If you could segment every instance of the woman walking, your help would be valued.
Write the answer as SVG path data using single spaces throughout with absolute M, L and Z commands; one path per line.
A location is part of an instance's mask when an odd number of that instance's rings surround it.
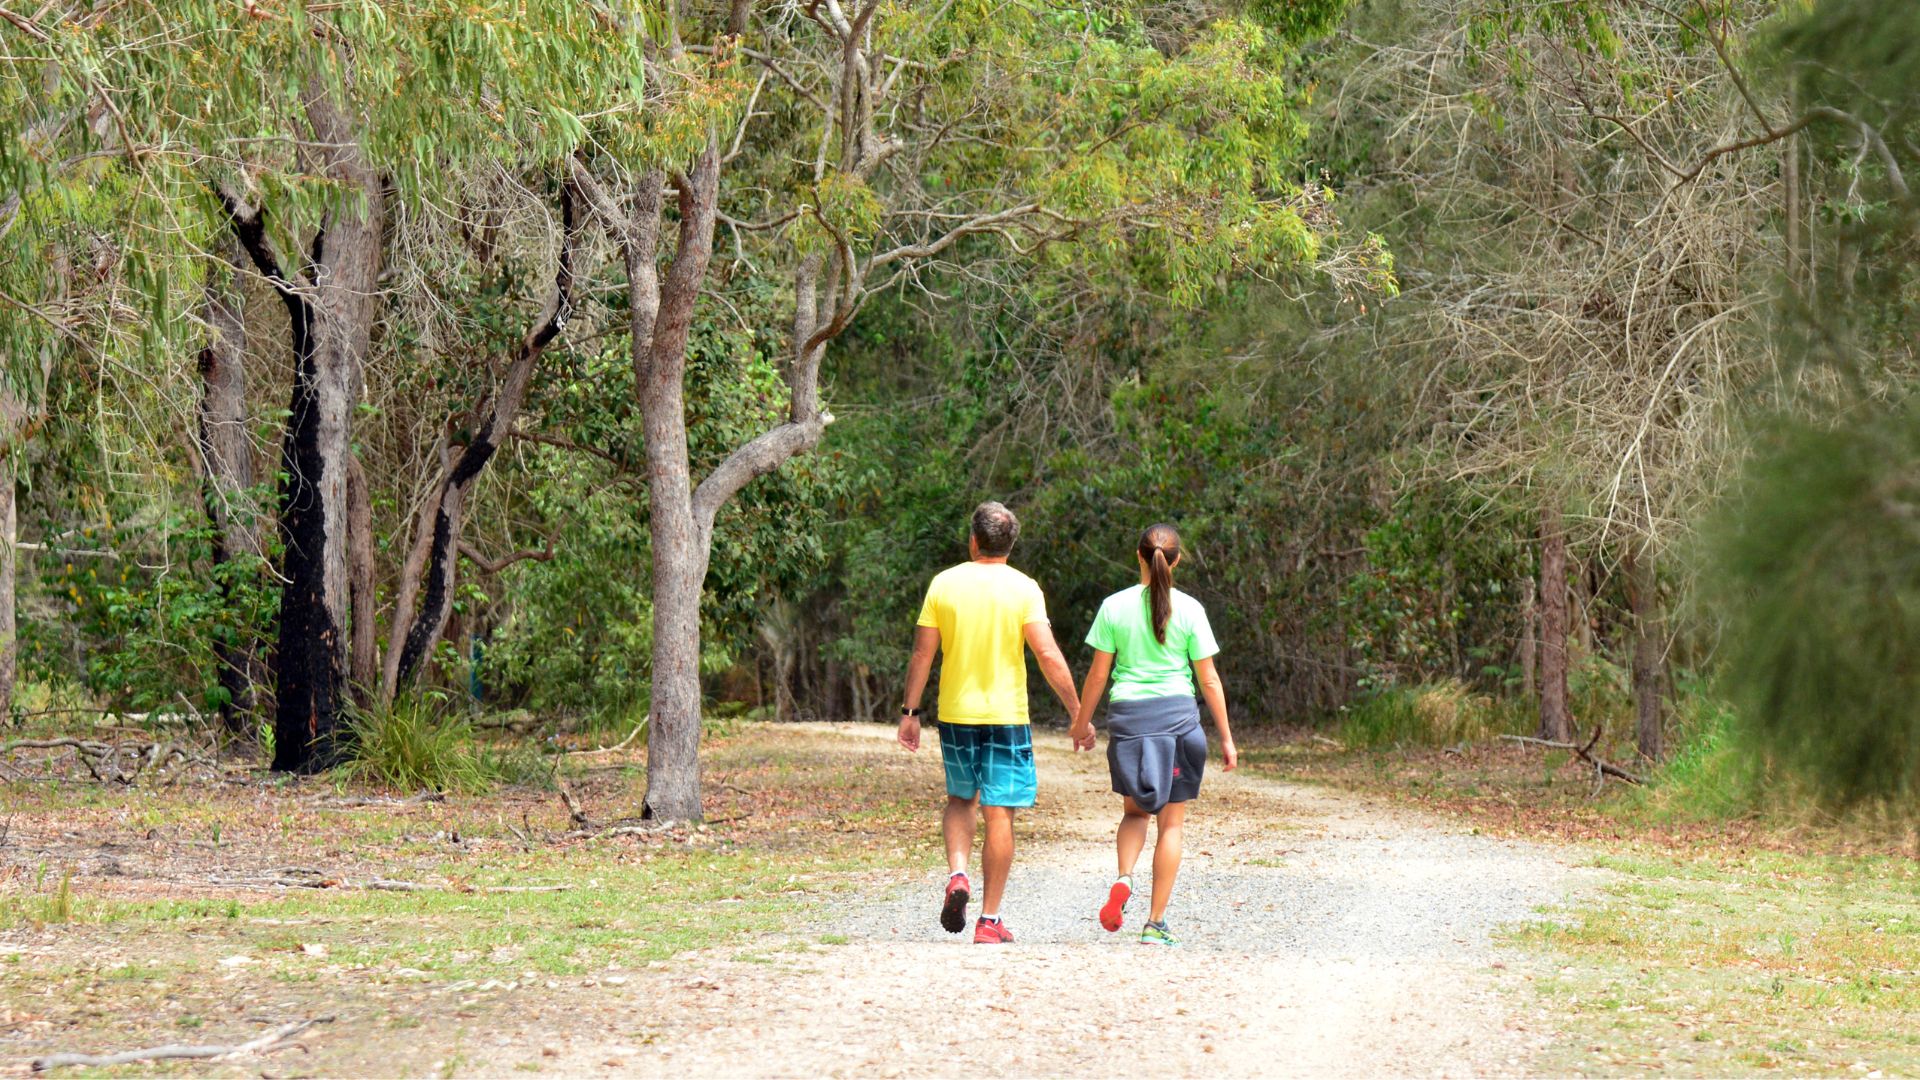
M 1196 682 L 1222 742 L 1224 767 L 1230 771 L 1238 765 L 1223 689 L 1213 658 L 1219 651 L 1201 603 L 1172 587 L 1172 572 L 1180 561 L 1180 539 L 1171 525 L 1156 524 L 1145 531 L 1137 547 L 1142 583 L 1105 599 L 1085 640 L 1095 651 L 1071 734 L 1076 746 L 1092 746 L 1092 718 L 1111 677 L 1108 758 L 1113 791 L 1123 796 L 1123 814 L 1117 829 L 1118 876 L 1098 917 L 1107 931 L 1119 931 L 1132 890 L 1132 872 L 1146 844 L 1149 817 L 1157 822 L 1149 916 L 1140 938 L 1144 944 L 1176 945 L 1164 917 L 1181 859 L 1181 833 L 1187 803 L 1197 796 L 1209 750 L 1195 698 Z

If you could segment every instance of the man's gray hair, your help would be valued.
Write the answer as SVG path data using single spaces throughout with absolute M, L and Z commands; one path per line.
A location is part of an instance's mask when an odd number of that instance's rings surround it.
M 998 501 L 988 501 L 979 505 L 973 513 L 971 521 L 971 532 L 981 555 L 991 557 L 1003 557 L 1010 553 L 1019 534 L 1019 521 L 1012 511 Z

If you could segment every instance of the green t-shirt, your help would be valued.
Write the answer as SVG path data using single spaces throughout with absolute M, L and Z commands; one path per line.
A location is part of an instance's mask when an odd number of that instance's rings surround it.
M 1218 654 L 1219 649 L 1201 603 L 1175 588 L 1171 593 L 1171 614 L 1165 630 L 1164 645 L 1154 637 L 1146 586 L 1135 586 L 1112 595 L 1103 602 L 1085 640 L 1095 650 L 1115 654 L 1111 699 L 1117 702 L 1172 696 L 1192 696 L 1196 693 L 1191 664 Z

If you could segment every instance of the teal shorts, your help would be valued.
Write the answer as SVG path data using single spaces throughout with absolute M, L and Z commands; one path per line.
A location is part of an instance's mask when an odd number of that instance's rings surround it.
M 977 795 L 984 806 L 1024 808 L 1033 806 L 1038 792 L 1030 725 L 980 725 L 942 724 L 939 735 L 948 795 L 969 800 Z

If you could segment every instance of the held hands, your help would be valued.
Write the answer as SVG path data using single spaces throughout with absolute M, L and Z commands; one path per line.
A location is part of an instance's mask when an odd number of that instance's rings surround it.
M 1070 727 L 1069 734 L 1075 752 L 1094 750 L 1096 741 L 1095 731 L 1090 720 L 1082 720 L 1076 719 Z
M 900 721 L 897 737 L 897 741 L 905 749 L 911 752 L 917 752 L 920 747 L 921 737 L 921 720 L 916 716 L 903 716 Z

